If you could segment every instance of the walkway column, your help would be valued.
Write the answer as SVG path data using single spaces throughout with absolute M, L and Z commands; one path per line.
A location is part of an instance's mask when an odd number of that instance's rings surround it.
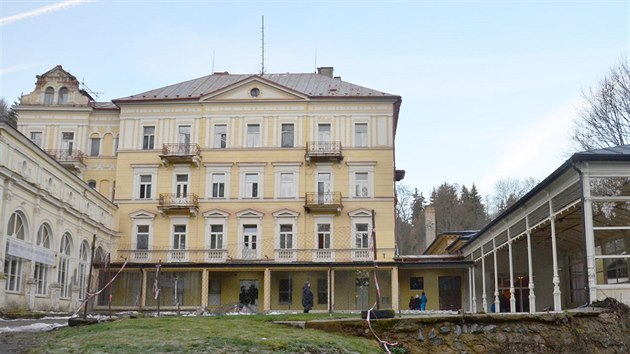
M 528 229 L 526 232 L 527 238 L 528 263 L 528 274 L 529 282 L 528 286 L 529 290 L 529 309 L 530 313 L 536 312 L 535 298 L 534 287 L 534 280 L 532 260 L 531 234 L 531 230 Z
M 398 268 L 397 267 L 393 267 L 391 271 L 391 302 L 392 308 L 394 311 L 398 311 L 400 307 L 399 290 L 398 272 Z
M 553 271 L 553 288 L 554 310 L 555 312 L 559 312 L 562 310 L 561 301 L 561 293 L 559 285 L 560 281 L 558 272 L 557 251 L 557 247 L 555 225 L 555 215 L 551 215 L 550 218 L 551 227 L 552 249 Z M 551 210 L 551 204 L 550 207 Z
M 499 291 L 498 288 L 498 272 L 497 255 L 496 248 L 493 252 L 494 262 L 494 286 L 495 306 L 495 312 L 501 312 L 500 309 Z
M 510 312 L 514 313 L 515 311 L 516 313 L 516 304 L 515 293 L 514 282 L 513 263 L 512 240 L 508 240 L 509 261 L 510 283 Z M 508 236 L 509 238 L 509 233 Z
M 485 255 L 482 255 L 482 308 L 484 312 L 488 312 L 487 303 L 486 287 L 485 270 Z
M 335 274 L 333 269 L 329 269 L 328 293 L 329 294 L 328 309 L 329 312 L 334 312 L 335 309 L 334 302 L 335 297 L 334 290 Z
M 201 287 L 202 291 L 201 296 L 201 307 L 203 308 L 207 308 L 208 306 L 208 300 L 209 278 L 209 270 L 207 269 L 203 269 L 202 272 Z
M 473 263 L 472 268 L 472 306 L 471 311 L 474 313 L 478 312 L 477 311 L 477 302 L 476 293 L 475 274 L 475 263 Z
M 269 268 L 265 268 L 264 272 L 263 281 L 264 284 L 263 289 L 264 302 L 263 305 L 263 313 L 268 313 L 271 309 L 270 310 L 271 304 L 271 273 Z
M 472 268 L 468 268 L 468 312 L 471 312 L 472 310 L 472 275 L 471 277 L 472 272 Z
M 583 173 L 583 183 L 582 187 L 584 199 L 583 213 L 585 236 L 585 243 L 588 287 L 589 291 L 589 304 L 597 299 L 596 271 L 595 260 L 595 241 L 593 228 L 592 207 L 592 203 L 590 187 L 590 178 L 588 173 Z

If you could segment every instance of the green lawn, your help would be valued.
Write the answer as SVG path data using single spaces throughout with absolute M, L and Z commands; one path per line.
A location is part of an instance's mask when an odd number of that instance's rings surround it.
M 273 353 L 382 353 L 376 341 L 364 338 L 350 337 L 314 330 L 294 328 L 272 323 L 278 320 L 297 320 L 328 319 L 329 315 L 298 315 L 272 315 L 205 317 L 168 317 L 128 319 L 88 326 L 59 329 L 45 334 L 42 342 L 47 344 L 33 350 L 34 353 Z

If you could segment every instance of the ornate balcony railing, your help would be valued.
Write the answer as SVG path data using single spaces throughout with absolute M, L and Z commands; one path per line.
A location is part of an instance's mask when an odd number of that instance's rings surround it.
M 296 255 L 297 251 L 293 249 L 276 249 L 275 252 L 275 260 L 280 262 L 287 261 L 292 261 L 296 260 Z
M 329 161 L 334 160 L 339 161 L 343 160 L 342 149 L 340 141 L 316 141 L 312 142 L 307 142 L 306 153 L 305 158 L 307 162 L 316 161 Z
M 158 208 L 160 213 L 164 214 L 168 212 L 188 212 L 196 216 L 198 209 L 198 195 L 190 193 L 186 194 L 172 193 L 170 194 L 160 194 L 159 199 Z
M 318 249 L 313 252 L 313 261 L 315 262 L 330 261 L 334 261 L 335 259 L 335 251 L 331 249 Z
M 368 249 L 353 249 L 352 252 L 352 260 L 355 261 L 368 261 L 373 260 L 373 251 L 372 251 Z
M 200 148 L 198 144 L 188 143 L 168 143 L 164 144 L 163 143 L 162 152 L 160 156 L 164 165 L 168 165 L 168 163 L 193 163 L 197 166 L 199 166 L 201 159 Z
M 206 251 L 206 260 L 210 262 L 221 262 L 226 260 L 227 258 L 227 250 L 223 249 L 211 249 Z
M 258 253 L 256 249 L 244 248 L 241 251 L 242 259 L 247 260 L 253 260 L 258 258 Z
M 342 200 L 342 196 L 340 192 L 330 192 L 328 193 L 306 193 L 305 200 L 305 209 L 309 212 L 317 211 L 330 212 L 334 212 L 339 213 L 343 207 Z

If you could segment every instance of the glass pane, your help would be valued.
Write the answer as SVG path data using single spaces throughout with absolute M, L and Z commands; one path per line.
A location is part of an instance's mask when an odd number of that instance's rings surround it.
M 630 177 L 601 177 L 599 178 L 591 178 L 590 182 L 591 194 L 594 196 L 630 196 Z
M 592 201 L 593 213 L 593 223 L 595 227 L 616 226 L 630 226 L 630 201 L 608 201 L 604 202 L 600 201 Z

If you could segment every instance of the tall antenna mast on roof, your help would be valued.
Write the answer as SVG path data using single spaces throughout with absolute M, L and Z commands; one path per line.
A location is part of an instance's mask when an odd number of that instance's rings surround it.
M 215 72 L 215 50 L 213 49 L 212 65 L 212 70 L 211 74 L 214 74 Z
M 262 76 L 265 72 L 265 41 L 264 29 L 265 31 L 264 22 L 264 16 L 262 16 L 261 36 L 261 69 L 260 73 Z
M 83 78 L 80 83 L 81 87 L 81 89 L 85 91 L 91 95 L 92 96 L 94 96 L 95 102 L 98 102 L 99 96 L 101 94 L 103 94 L 103 92 L 95 92 L 85 85 Z

